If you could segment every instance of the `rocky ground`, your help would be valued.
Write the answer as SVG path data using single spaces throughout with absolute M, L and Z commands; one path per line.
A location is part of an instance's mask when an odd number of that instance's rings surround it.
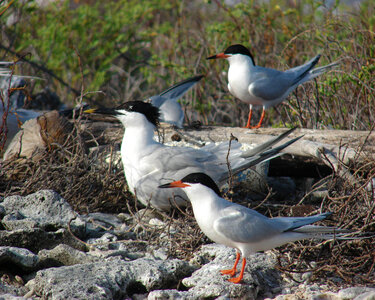
M 136 224 L 134 216 L 122 213 L 118 215 L 99 213 L 85 215 L 76 213 L 68 203 L 56 192 L 49 190 L 43 190 L 27 196 L 11 196 L 1 200 L 0 205 L 1 228 L 0 233 L 0 252 L 1 278 L 0 287 L 1 299 L 31 298 L 36 299 L 161 299 L 226 299 L 230 298 L 253 299 L 271 298 L 278 299 L 375 299 L 375 286 L 345 288 L 333 292 L 329 285 L 313 283 L 311 272 L 297 273 L 290 277 L 275 269 L 276 257 L 275 252 L 258 253 L 249 258 L 243 283 L 236 285 L 228 282 L 219 273 L 220 269 L 230 267 L 233 263 L 235 256 L 235 250 L 216 244 L 207 244 L 202 246 L 187 259 L 168 258 L 168 242 L 158 245 L 136 238 L 144 225 Z M 165 225 L 161 219 L 150 213 L 146 219 L 149 227 L 161 228 Z M 160 239 L 168 240 L 173 229 L 169 229 Z M 137 214 L 146 214 L 141 209 Z
M 128 190 L 117 150 L 122 136 L 121 126 L 111 123 L 94 123 L 89 127 L 75 124 L 75 131 L 71 132 L 71 126 L 61 126 L 70 129 L 57 140 L 50 137 L 61 130 L 49 130 L 47 124 L 61 124 L 59 115 L 55 123 L 56 114 L 50 113 L 34 124 L 38 130 L 32 129 L 29 123 L 20 134 L 23 139 L 39 131 L 51 139 L 42 139 L 36 150 L 34 138 L 28 155 L 20 153 L 27 148 L 23 142 L 15 158 L 1 161 L 0 169 L 0 299 L 26 298 L 59 299 L 306 299 L 375 299 L 374 268 L 374 238 L 349 241 L 316 241 L 295 243 L 249 257 L 242 284 L 231 284 L 218 270 L 232 267 L 235 257 L 235 250 L 210 242 L 199 230 L 190 210 L 159 213 L 149 208 L 140 208 Z M 258 167 L 257 172 L 247 171 L 241 174 L 231 187 L 224 188 L 225 197 L 252 208 L 268 216 L 303 216 L 325 211 L 334 212 L 324 225 L 350 229 L 362 234 L 374 232 L 374 183 L 375 165 L 370 155 L 357 155 L 353 148 L 373 153 L 373 136 L 366 132 L 354 137 L 346 132 L 333 132 L 340 141 L 331 146 L 317 134 L 327 135 L 322 131 L 297 131 L 294 136 L 305 135 L 292 147 L 288 147 L 289 154 Z M 283 132 L 265 132 L 266 136 L 241 129 L 215 127 L 177 133 L 160 128 L 158 138 L 177 146 L 186 145 L 186 141 L 197 144 L 226 140 L 232 132 L 242 142 L 259 143 Z M 353 147 L 345 149 L 338 145 L 343 141 Z

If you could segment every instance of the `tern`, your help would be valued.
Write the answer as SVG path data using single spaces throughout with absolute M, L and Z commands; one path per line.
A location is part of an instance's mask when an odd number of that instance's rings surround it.
M 229 62 L 228 79 L 228 89 L 231 94 L 245 103 L 249 104 L 250 109 L 246 128 L 256 129 L 261 127 L 265 114 L 266 109 L 282 102 L 297 86 L 310 80 L 322 74 L 332 67 L 336 66 L 338 62 L 330 63 L 332 64 L 313 69 L 318 62 L 321 56 L 320 54 L 304 64 L 284 71 L 256 66 L 252 55 L 248 49 L 239 43 L 228 47 L 224 52 L 209 57 L 206 59 L 217 59 L 224 58 Z M 252 113 L 252 109 L 254 105 L 262 105 L 263 109 L 259 123 L 255 126 L 250 125 Z
M 159 110 L 150 103 L 139 101 L 130 101 L 124 103 L 117 108 L 102 108 L 85 110 L 85 113 L 100 113 L 115 116 L 124 126 L 125 130 L 121 146 L 121 157 L 125 175 L 129 189 L 143 205 L 149 205 L 160 210 L 168 211 L 173 206 L 186 206 L 186 194 L 180 190 L 166 190 L 158 189 L 160 183 L 167 182 L 174 178 L 181 178 L 193 172 L 204 172 L 210 175 L 218 184 L 223 185 L 230 175 L 226 159 L 228 151 L 229 142 L 217 144 L 209 144 L 199 149 L 188 147 L 175 147 L 162 144 L 154 140 L 154 132 L 159 122 Z M 279 155 L 280 151 L 300 138 L 298 137 L 288 141 L 275 148 L 270 148 L 275 144 L 283 139 L 295 129 L 294 128 L 250 150 L 240 151 L 241 144 L 237 142 L 232 142 L 229 159 L 231 166 L 232 174 L 236 174 L 261 162 Z
M 220 274 L 232 276 L 229 281 L 235 283 L 239 283 L 243 278 L 246 262 L 246 257 L 255 252 L 269 250 L 287 243 L 309 238 L 330 239 L 341 236 L 349 231 L 332 227 L 309 225 L 324 219 L 332 213 L 324 213 L 307 217 L 281 217 L 269 218 L 261 214 L 256 211 L 235 203 L 228 201 L 221 197 L 219 188 L 211 177 L 203 173 L 192 173 L 178 181 L 176 181 L 159 186 L 159 188 L 183 188 L 189 199 L 192 205 L 194 216 L 200 228 L 206 236 L 213 241 L 236 249 L 237 253 L 235 262 L 233 268 L 228 270 L 222 270 Z M 237 266 L 242 253 L 243 260 L 241 270 L 239 276 L 235 277 Z
M 199 75 L 194 77 L 187 79 L 178 83 L 164 91 L 161 94 L 150 97 L 151 104 L 159 108 L 160 112 L 160 121 L 172 124 L 181 129 L 183 124 L 184 118 L 184 112 L 181 106 L 177 101 L 180 98 L 191 88 L 205 76 Z

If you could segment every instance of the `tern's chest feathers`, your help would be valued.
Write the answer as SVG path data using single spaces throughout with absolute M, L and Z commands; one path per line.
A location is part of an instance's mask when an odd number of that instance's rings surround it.
M 194 215 L 199 226 L 204 233 L 212 240 L 216 242 L 226 244 L 222 242 L 222 237 L 215 229 L 215 222 L 217 218 L 221 216 L 222 203 L 214 201 L 207 200 L 207 201 L 202 201 L 198 206 L 193 203 L 193 207 Z M 203 196 L 202 199 L 203 200 Z
M 228 73 L 228 87 L 231 93 L 236 97 L 243 101 L 250 101 L 251 99 L 248 89 L 251 82 L 251 69 L 246 65 L 241 64 L 237 64 L 234 66 L 230 66 Z

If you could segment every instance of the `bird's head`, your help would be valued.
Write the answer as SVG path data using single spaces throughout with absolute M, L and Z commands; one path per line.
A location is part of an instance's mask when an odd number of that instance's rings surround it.
M 127 127 L 132 124 L 137 124 L 137 121 L 147 120 L 147 121 L 157 127 L 159 123 L 159 109 L 150 103 L 139 101 L 128 101 L 115 108 L 98 108 L 85 110 L 84 113 L 95 113 L 114 116 L 122 122 L 125 127 Z
M 193 188 L 199 186 L 199 185 L 204 186 L 209 188 L 213 191 L 219 196 L 221 196 L 220 190 L 219 189 L 217 185 L 211 177 L 206 174 L 202 173 L 191 173 L 180 180 L 161 185 L 160 184 L 159 188 L 187 188 L 191 187 Z
M 217 59 L 224 58 L 231 62 L 233 59 L 242 58 L 250 59 L 254 66 L 255 64 L 253 57 L 248 48 L 240 44 L 235 44 L 230 46 L 223 52 L 206 58 L 209 59 Z

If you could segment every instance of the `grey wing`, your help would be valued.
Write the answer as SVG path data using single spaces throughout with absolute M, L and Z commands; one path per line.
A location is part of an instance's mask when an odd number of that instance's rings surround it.
M 170 206 L 174 203 L 184 206 L 188 203 L 188 199 L 183 189 L 161 189 L 157 187 L 164 183 L 170 182 L 171 179 L 167 180 L 168 175 L 156 172 L 145 175 L 136 182 L 134 189 L 138 199 L 146 205 L 150 201 L 152 206 L 162 210 L 169 210 Z
M 203 147 L 201 149 L 207 152 L 209 152 L 215 154 L 220 161 L 225 162 L 226 162 L 226 157 L 229 150 L 230 156 L 230 157 L 234 156 L 236 157 L 242 155 L 241 147 L 242 145 L 238 141 L 234 140 L 230 143 L 228 141 L 217 143 L 208 143 Z
M 204 77 L 203 75 L 199 75 L 185 80 L 180 82 L 173 86 L 162 92 L 159 96 L 163 96 L 165 98 L 178 100 L 181 97 L 191 88 L 199 81 Z
M 271 159 L 280 155 L 279 152 L 302 137 L 302 135 L 286 142 L 277 147 L 271 148 L 277 143 L 282 140 L 297 128 L 293 128 L 278 136 L 264 143 L 259 145 L 252 149 L 244 151 L 241 150 L 241 144 L 236 141 L 232 141 L 230 145 L 230 152 L 229 149 L 229 142 L 223 142 L 219 144 L 209 143 L 201 149 L 215 154 L 217 163 L 222 167 L 220 175 L 217 173 L 215 180 L 220 184 L 225 182 L 229 176 L 227 160 L 228 152 L 229 150 L 229 160 L 232 173 L 234 175 L 244 170 L 262 162 Z
M 236 141 L 232 141 L 229 149 L 229 141 L 218 144 L 206 144 L 202 149 L 210 152 L 214 154 L 216 158 L 215 161 L 215 166 L 217 170 L 214 176 L 215 181 L 219 184 L 219 186 L 225 183 L 230 175 L 228 165 L 228 159 L 229 161 L 232 175 L 235 175 L 242 171 L 251 167 L 263 161 L 271 158 L 277 155 L 278 151 L 276 150 L 273 152 L 269 151 L 263 155 L 258 155 L 254 156 L 248 155 L 244 155 L 244 153 L 241 149 L 242 144 Z M 229 156 L 227 161 L 228 152 L 229 150 Z
M 155 96 L 150 97 L 151 104 L 156 107 L 160 108 L 163 103 L 167 100 L 169 99 L 164 97 L 157 95 Z
M 280 71 L 272 69 L 258 67 L 258 70 L 251 76 L 255 79 L 249 86 L 248 90 L 250 94 L 258 98 L 271 101 L 278 99 L 284 95 L 292 86 L 294 79 L 294 74 L 290 74 Z
M 160 209 L 168 209 L 170 206 L 170 200 L 173 195 L 178 195 L 179 199 L 185 199 L 187 198 L 183 190 L 179 189 L 159 189 L 158 186 L 165 183 L 178 180 L 191 173 L 204 171 L 204 167 L 201 166 L 211 159 L 212 154 L 201 151 L 191 148 L 170 147 L 158 144 L 150 149 L 149 153 L 143 156 L 139 162 L 136 171 L 139 177 L 134 187 L 137 197 L 145 204 L 150 200 L 152 205 Z
M 218 173 L 221 167 L 217 165 L 216 156 L 210 152 L 188 147 L 175 147 L 163 146 L 153 150 L 147 157 L 142 158 L 142 166 L 149 169 L 148 173 L 152 172 L 156 173 L 157 172 L 166 180 L 179 180 L 190 173 L 197 172 L 207 172 L 208 175 L 212 176 L 213 172 Z M 218 176 L 214 173 L 215 177 Z
M 160 107 L 160 120 L 174 125 L 180 128 L 182 128 L 183 123 L 184 119 L 184 114 L 183 110 L 181 106 L 178 102 L 173 99 L 167 99 Z
M 207 144 L 203 147 L 201 149 L 208 152 L 214 154 L 216 163 L 218 165 L 225 166 L 226 172 L 228 172 L 227 159 L 228 153 L 229 151 L 229 160 L 231 168 L 236 168 L 242 165 L 246 162 L 246 158 L 242 156 L 243 152 L 241 149 L 242 144 L 235 140 L 229 143 L 229 141 L 218 143 L 220 144 L 211 143 Z
M 294 78 L 293 83 L 294 84 L 296 84 L 303 80 L 304 77 L 308 77 L 309 72 L 311 71 L 318 62 L 321 56 L 320 54 L 316 56 L 309 61 L 302 65 L 286 70 L 285 73 L 290 74 L 288 75 Z
M 247 243 L 254 242 L 258 242 L 272 237 L 279 234 L 284 231 L 284 226 L 276 226 L 277 225 L 273 220 L 266 217 L 253 210 L 237 205 L 231 205 L 221 211 L 222 216 L 215 221 L 213 227 L 217 233 L 235 242 Z
M 175 101 L 182 97 L 185 93 L 197 83 L 203 76 L 198 76 L 186 80 L 175 85 L 162 92 L 161 94 L 150 97 L 151 103 L 155 106 L 159 107 L 166 101 L 172 99 Z
M 332 214 L 332 213 L 328 212 L 312 216 L 304 217 L 277 217 L 273 219 L 276 222 L 283 223 L 284 231 L 292 231 L 297 230 L 302 227 L 308 225 L 309 225 L 318 221 L 323 220 Z

